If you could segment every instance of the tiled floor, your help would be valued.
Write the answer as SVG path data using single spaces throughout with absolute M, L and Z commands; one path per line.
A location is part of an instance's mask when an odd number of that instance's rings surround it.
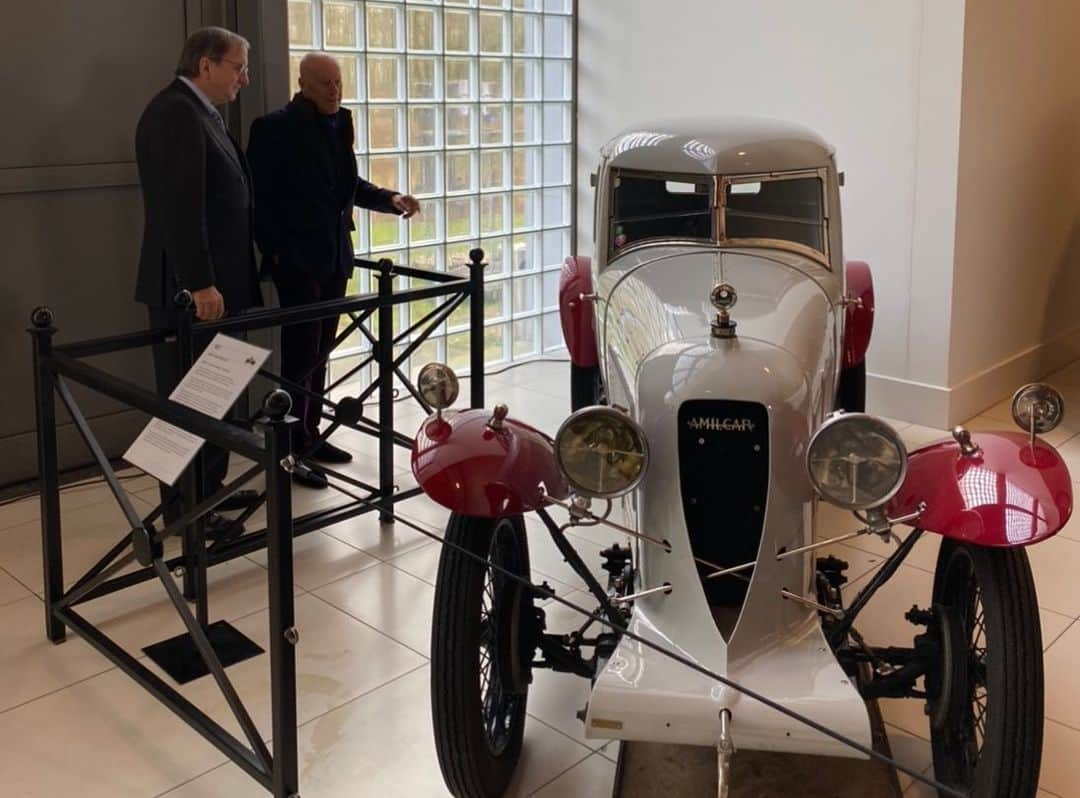
M 297 540 L 295 557 L 296 609 L 299 629 L 300 753 L 303 798 L 445 795 L 432 741 L 428 679 L 430 611 L 439 545 L 406 525 L 382 526 L 368 514 Z M 7 796 L 142 798 L 240 798 L 266 795 L 247 776 L 75 635 L 55 648 L 43 640 L 38 509 L 36 499 L 0 506 L 0 627 L 6 635 L 0 650 L 0 767 Z M 1074 576 L 1080 572 L 1080 522 L 1077 518 L 1057 537 L 1029 551 L 1040 599 L 1046 669 L 1046 725 L 1040 796 L 1080 796 L 1080 696 L 1071 684 L 1080 670 L 1080 599 Z M 615 769 L 616 747 L 585 739 L 574 713 L 587 699 L 587 683 L 574 677 L 539 671 L 532 689 L 524 755 L 511 793 L 516 796 L 609 796 Z M 84 605 L 85 615 L 131 652 L 181 631 L 180 622 L 158 585 L 150 583 Z M 568 411 L 566 364 L 539 363 L 488 378 L 488 404 L 505 400 L 514 414 L 552 433 Z M 62 501 L 68 577 L 88 568 L 122 533 L 121 515 L 101 485 L 67 490 Z M 267 645 L 266 557 L 260 552 L 211 570 L 211 614 L 228 620 L 260 644 Z M 894 609 L 927 600 L 937 543 L 929 534 L 866 612 L 871 642 L 910 641 L 910 628 Z M 916 702 L 884 701 L 882 705 L 895 755 L 922 770 L 931 765 L 926 720 Z M 264 655 L 229 670 L 262 735 L 270 734 L 268 669 Z M 530 537 L 534 574 L 585 604 L 583 584 L 541 534 Z M 236 725 L 211 679 L 186 684 L 180 691 L 230 730 Z M 851 564 L 850 579 L 858 583 L 881 561 L 885 546 L 861 542 L 835 548 Z M 369 481 L 375 473 L 375 447 L 368 439 L 340 432 L 334 440 L 357 453 L 349 472 Z M 421 496 L 400 505 L 401 515 L 440 532 L 447 513 Z M 1067 422 L 1049 437 L 1080 476 L 1080 422 Z M 293 501 L 300 512 L 341 500 L 336 494 L 296 488 Z M 972 429 L 1011 428 L 1006 402 L 969 422 Z M 609 533 L 583 529 L 575 541 L 591 565 Z M 147 478 L 125 482 L 139 511 L 149 510 L 156 491 Z M 1080 363 L 1052 378 L 1072 402 L 1080 401 Z M 910 447 L 943 436 L 943 431 L 895 422 Z M 850 527 L 850 518 L 824 507 L 822 531 L 829 536 Z M 396 456 L 401 486 L 412 485 L 406 451 Z M 574 620 L 562 606 L 548 611 L 553 626 Z M 931 791 L 905 777 L 906 796 L 929 796 Z M 403 428 L 419 421 L 418 413 L 402 409 Z

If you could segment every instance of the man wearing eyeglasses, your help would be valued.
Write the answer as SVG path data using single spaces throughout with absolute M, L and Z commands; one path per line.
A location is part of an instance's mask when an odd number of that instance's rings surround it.
M 152 99 L 139 120 L 136 132 L 136 157 L 144 202 L 145 224 L 134 298 L 148 305 L 151 327 L 176 327 L 174 296 L 183 288 L 191 292 L 198 320 L 212 320 L 262 304 L 253 249 L 252 181 L 242 149 L 228 133 L 218 107 L 235 100 L 240 89 L 248 84 L 248 41 L 224 28 L 208 27 L 196 31 L 187 38 L 176 71 L 176 79 Z M 180 377 L 174 344 L 160 344 L 153 349 L 158 394 L 168 396 Z M 227 471 L 227 452 L 208 443 L 203 450 L 205 465 L 205 492 L 219 488 Z M 211 538 L 228 527 L 225 519 L 211 518 L 207 525 Z M 196 341 L 200 351 L 208 341 Z M 174 506 L 165 518 L 177 515 Z M 243 498 L 220 506 L 245 502 Z
M 263 269 L 273 277 L 282 307 L 343 298 L 353 267 L 353 206 L 410 218 L 420 211 L 420 203 L 412 196 L 376 186 L 358 176 L 352 112 L 341 107 L 342 77 L 339 63 L 327 54 L 307 53 L 299 64 L 299 91 L 284 108 L 253 121 L 248 148 L 256 192 L 255 237 L 263 257 Z M 328 463 L 344 463 L 352 459 L 351 453 L 332 444 L 318 433 L 324 410 L 320 397 L 325 391 L 328 358 L 334 347 L 339 322 L 336 317 L 282 327 L 282 375 L 301 390 L 293 390 L 294 413 L 301 421 L 293 427 L 293 450 L 304 457 Z M 327 488 L 326 477 L 301 462 L 292 471 L 294 481 L 312 488 Z

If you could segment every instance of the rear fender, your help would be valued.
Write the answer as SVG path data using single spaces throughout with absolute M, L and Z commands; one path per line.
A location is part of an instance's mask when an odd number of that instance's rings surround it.
M 424 492 L 439 504 L 455 512 L 472 517 L 496 518 L 535 510 L 543 505 L 545 494 L 563 500 L 570 494 L 555 459 L 552 441 L 540 431 L 510 418 L 505 418 L 498 429 L 490 427 L 492 413 L 482 408 L 430 417 L 422 424 L 415 438 L 411 461 L 413 473 Z
M 969 457 L 963 454 L 958 443 L 951 439 L 932 444 L 910 454 L 907 474 L 901 489 L 888 506 L 887 515 L 896 517 L 916 511 L 921 502 L 926 506 L 916 526 L 952 539 L 987 547 L 1015 547 L 1029 545 L 1053 536 L 1067 523 L 1072 511 L 1071 477 L 1066 465 L 1054 447 L 1039 439 L 1032 445 L 1027 434 L 1016 432 L 972 433 L 972 441 L 980 450 Z
M 591 300 L 581 298 L 593 293 L 590 257 L 567 257 L 561 270 L 559 292 L 560 317 L 564 339 L 573 364 L 580 367 L 594 367 L 598 365 L 594 304 Z
M 852 300 L 846 307 L 844 333 L 843 368 L 856 366 L 863 362 L 872 334 L 874 311 L 874 294 L 872 276 L 869 265 L 863 261 L 847 261 L 845 265 L 845 287 L 847 299 Z

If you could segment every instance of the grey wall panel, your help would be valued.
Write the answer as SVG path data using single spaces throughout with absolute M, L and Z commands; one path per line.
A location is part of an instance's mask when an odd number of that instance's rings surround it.
M 122 187 L 6 195 L 0 196 L 0 240 L 5 242 L 4 272 L 7 288 L 0 296 L 0 358 L 9 390 L 0 391 L 0 439 L 27 434 L 34 430 L 34 416 L 29 336 L 25 333 L 31 310 L 40 303 L 54 310 L 58 343 L 130 332 L 146 328 L 145 308 L 132 300 L 132 285 L 142 225 L 141 201 L 136 187 Z M 100 357 L 91 362 L 116 374 L 152 386 L 149 352 L 137 351 Z M 74 391 L 84 414 L 90 417 L 116 414 L 122 407 L 98 394 L 79 389 Z M 0 484 L 32 475 L 37 469 L 32 447 L 16 449 L 18 465 L 8 466 L 9 478 L 0 477 Z M 63 452 L 65 461 L 80 462 L 74 453 Z
M 44 3 L 6 3 L 0 30 L 0 59 L 6 75 L 29 74 L 29 79 L 5 81 L 6 105 L 27 124 L 5 124 L 0 145 L 0 168 L 127 162 L 134 161 L 133 135 L 135 122 L 150 96 L 171 76 L 185 35 L 185 4 L 179 0 L 54 0 Z
M 10 484 L 24 481 L 36 476 L 36 468 L 27 469 L 27 456 L 31 457 L 30 466 L 35 465 L 36 432 L 32 431 L 0 439 L 0 484 Z M 133 438 L 133 431 L 140 429 L 147 422 L 147 416 L 131 410 L 94 419 L 91 423 L 97 438 L 106 451 L 122 452 Z M 69 423 L 58 425 L 57 435 L 60 469 L 66 470 L 89 464 L 93 461 L 75 427 Z

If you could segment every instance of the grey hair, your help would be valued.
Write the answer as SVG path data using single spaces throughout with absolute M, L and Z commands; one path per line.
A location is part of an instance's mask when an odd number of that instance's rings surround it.
M 249 49 L 250 44 L 246 38 L 225 28 L 211 26 L 198 29 L 189 35 L 184 45 L 175 74 L 190 78 L 198 76 L 200 60 L 205 57 L 217 62 L 223 59 L 232 47 L 238 43 Z

